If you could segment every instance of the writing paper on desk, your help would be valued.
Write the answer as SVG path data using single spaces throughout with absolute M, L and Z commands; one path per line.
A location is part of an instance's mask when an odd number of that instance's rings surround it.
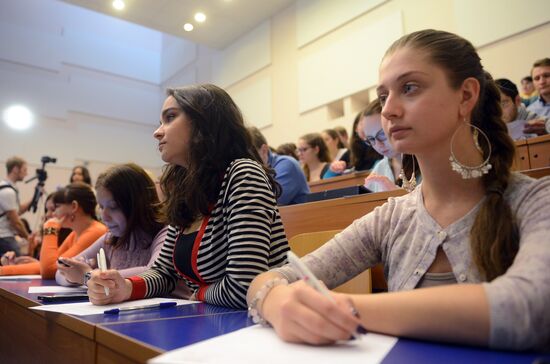
M 28 293 L 78 293 L 87 292 L 87 288 L 85 287 L 76 287 L 56 286 L 32 286 L 28 288 Z
M 80 316 L 98 314 L 104 314 L 104 311 L 114 309 L 118 309 L 131 306 L 153 304 L 164 302 L 175 302 L 179 305 L 183 305 L 197 303 L 196 301 L 191 301 L 179 299 L 155 298 L 124 302 L 113 304 L 100 306 L 94 305 L 89 302 L 67 303 L 62 304 L 35 306 L 29 309 L 44 311 L 55 312 L 76 315 Z
M 278 338 L 274 330 L 256 325 L 179 349 L 165 353 L 148 361 L 148 364 L 168 364 L 183 363 L 187 364 L 198 363 L 255 363 L 270 364 L 293 363 L 312 363 L 319 364 L 324 363 L 369 364 L 380 363 L 395 344 L 398 339 L 394 337 L 369 333 L 361 337 L 361 339 L 330 346 L 313 346 L 287 343 Z
M 8 276 L 0 276 L 0 281 L 3 280 L 24 280 L 41 279 L 41 275 L 10 275 Z

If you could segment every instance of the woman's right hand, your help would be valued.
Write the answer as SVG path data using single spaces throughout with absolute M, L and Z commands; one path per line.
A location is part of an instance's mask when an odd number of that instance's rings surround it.
M 96 305 L 103 305 L 121 302 L 129 300 L 132 292 L 132 288 L 131 281 L 122 277 L 120 273 L 116 270 L 109 270 L 102 272 L 96 269 L 97 270 L 92 271 L 91 276 L 87 283 L 88 289 L 88 295 L 91 302 Z M 109 295 L 106 296 L 105 287 L 109 288 Z
M 9 251 L 5 253 L 4 253 L 0 259 L 0 264 L 3 266 L 11 265 L 15 264 L 16 253 L 13 251 Z
M 331 293 L 335 303 L 300 280 L 290 285 L 280 285 L 273 288 L 267 295 L 262 303 L 261 310 L 265 319 L 272 325 L 279 336 L 285 341 L 297 343 L 305 343 L 313 345 L 325 345 L 344 340 L 349 340 L 357 331 L 360 326 L 360 320 L 353 313 L 353 303 L 348 295 Z

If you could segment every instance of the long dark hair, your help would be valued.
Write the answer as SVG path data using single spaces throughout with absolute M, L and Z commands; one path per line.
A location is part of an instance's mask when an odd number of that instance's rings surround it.
M 74 182 L 60 189 L 54 193 L 53 200 L 54 204 L 69 204 L 76 201 L 85 214 L 97 220 L 96 213 L 96 209 L 97 203 L 95 195 L 90 185 L 82 182 Z
M 186 167 L 175 165 L 166 165 L 160 183 L 166 198 L 162 210 L 168 224 L 177 226 L 183 229 L 187 227 L 200 216 L 205 216 L 209 214 L 209 207 L 214 204 L 217 200 L 224 174 L 230 163 L 237 159 L 246 158 L 256 161 L 264 168 L 275 194 L 278 195 L 280 190 L 274 179 L 274 172 L 263 164 L 261 158 L 258 153 L 245 126 L 241 112 L 229 95 L 223 89 L 211 84 L 205 84 L 178 88 L 168 89 L 167 94 L 175 99 L 181 109 L 191 122 L 191 137 L 189 141 L 188 163 Z
M 79 166 L 75 166 L 72 170 L 70 178 L 70 183 L 72 183 L 73 177 L 74 176 L 77 169 L 81 169 L 83 178 L 83 182 L 91 186 L 92 184 L 90 173 L 88 169 L 85 166 L 81 165 L 77 165 Z
M 128 249 L 131 238 L 133 234 L 143 233 L 152 238 L 161 230 L 163 226 L 160 211 L 160 204 L 154 182 L 144 169 L 133 163 L 112 166 L 98 177 L 96 184 L 96 189 L 103 188 L 109 191 L 112 195 L 114 200 L 126 218 L 126 226 L 125 230 L 120 237 L 111 236 L 108 242 L 115 248 L 119 248 Z
M 508 185 L 515 151 L 513 142 L 502 119 L 499 91 L 490 75 L 483 68 L 476 50 L 470 42 L 452 33 L 434 30 L 424 30 L 409 34 L 396 41 L 387 51 L 386 56 L 398 49 L 407 47 L 425 52 L 431 62 L 445 70 L 450 86 L 457 90 L 467 78 L 474 78 L 480 83 L 480 92 L 479 99 L 471 115 L 471 123 L 482 130 L 489 138 L 492 153 L 489 160 L 493 167 L 482 179 L 486 193 L 486 197 L 477 215 L 470 233 L 470 239 L 473 259 L 481 274 L 489 281 L 505 273 L 512 263 L 519 248 L 519 234 L 516 219 L 503 195 Z M 485 138 L 479 138 L 479 142 L 486 156 L 489 149 Z

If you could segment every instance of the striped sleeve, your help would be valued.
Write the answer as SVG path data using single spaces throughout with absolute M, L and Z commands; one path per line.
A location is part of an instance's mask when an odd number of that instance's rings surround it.
M 271 237 L 273 224 L 278 216 L 275 197 L 270 184 L 265 173 L 259 164 L 245 160 L 240 160 L 230 169 L 224 204 L 224 222 L 227 232 L 227 250 L 226 261 L 218 261 L 219 267 L 211 266 L 212 270 L 220 272 L 219 280 L 199 292 L 208 303 L 238 308 L 246 308 L 246 292 L 251 282 L 255 276 L 269 269 L 271 256 Z M 225 264 L 225 270 L 218 269 Z
M 136 299 L 166 295 L 174 290 L 178 276 L 173 264 L 172 259 L 176 238 L 177 240 L 177 230 L 174 226 L 169 226 L 167 234 L 159 255 L 152 267 L 138 276 L 129 278 L 133 286 L 132 299 Z

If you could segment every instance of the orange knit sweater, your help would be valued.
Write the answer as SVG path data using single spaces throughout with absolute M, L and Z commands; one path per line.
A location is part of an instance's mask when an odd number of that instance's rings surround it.
M 2 275 L 18 275 L 41 274 L 43 279 L 54 279 L 57 268 L 57 258 L 61 256 L 70 258 L 77 255 L 91 245 L 98 239 L 107 232 L 107 228 L 100 222 L 94 221 L 77 239 L 75 231 L 72 231 L 58 248 L 57 243 L 57 236 L 52 234 L 43 237 L 39 262 L 15 265 L 3 266 L 1 270 Z M 45 224 L 45 227 L 53 227 L 60 228 L 57 224 L 49 222 Z

